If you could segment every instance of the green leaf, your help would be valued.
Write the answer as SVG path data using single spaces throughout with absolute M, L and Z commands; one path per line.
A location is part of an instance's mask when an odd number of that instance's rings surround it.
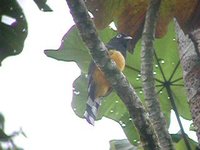
M 12 0 L 1 0 L 0 10 L 0 16 L 1 20 L 0 25 L 0 62 L 1 64 L 2 60 L 8 56 L 19 54 L 22 50 L 23 49 L 24 41 L 27 35 L 27 23 L 25 17 L 21 8 L 17 2 Z
M 169 125 L 170 119 L 170 112 L 172 108 L 171 101 L 174 101 L 180 115 L 181 116 L 186 119 L 191 120 L 191 116 L 186 94 L 182 77 L 182 69 L 180 65 L 178 52 L 178 48 L 177 43 L 175 37 L 174 26 L 172 22 L 168 28 L 168 33 L 161 39 L 156 39 L 155 44 L 154 71 L 156 83 L 155 82 L 157 93 L 157 95 L 160 102 L 161 108 Z M 144 95 L 143 95 L 141 79 L 140 70 L 141 63 L 140 58 L 141 43 L 140 40 L 137 44 L 133 55 L 128 55 L 126 62 L 127 66 L 124 73 L 128 79 L 133 85 L 142 101 L 144 100 Z M 174 96 L 170 99 L 170 95 Z
M 163 38 L 158 40 L 157 39 L 155 45 L 156 53 L 157 57 L 155 57 L 155 69 L 156 74 L 155 76 L 157 80 L 156 86 L 163 85 L 161 86 L 156 89 L 160 91 L 159 93 L 159 97 L 161 104 L 162 109 L 167 111 L 168 110 L 169 111 L 171 107 L 171 102 L 169 101 L 175 101 L 176 106 L 180 115 L 181 116 L 186 119 L 191 120 L 191 116 L 188 103 L 187 102 L 187 98 L 185 89 L 182 77 L 182 69 L 180 65 L 180 61 L 178 51 L 178 45 L 176 41 L 175 34 L 174 24 L 172 22 L 169 26 L 167 35 Z M 170 98 L 170 93 L 173 97 L 174 98 Z M 161 83 L 157 81 L 162 81 L 162 83 Z M 159 67 L 160 64 L 160 69 Z
M 182 134 L 179 132 L 175 134 L 171 134 L 172 139 L 175 146 L 176 150 L 187 150 L 188 149 L 185 143 L 185 141 L 182 137 Z M 198 143 L 194 141 L 187 136 L 186 137 L 187 142 L 188 140 L 189 145 L 191 148 L 191 150 L 197 150 L 196 147 L 197 149 Z
M 182 138 L 182 136 L 179 132 L 175 134 L 170 134 L 173 142 L 176 143 L 178 143 Z
M 182 139 L 177 143 L 175 145 L 176 150 L 187 150 L 188 149 L 185 144 L 184 139 Z M 196 150 L 196 149 L 198 145 L 198 143 L 189 138 L 186 139 L 190 142 L 189 143 L 191 148 L 191 150 Z
M 111 140 L 110 143 L 110 150 L 142 150 L 142 147 L 140 146 L 135 146 L 130 143 L 127 139 L 124 139 L 120 140 Z
M 195 123 L 191 123 L 190 125 L 190 129 L 189 127 L 190 131 L 192 131 L 197 132 L 198 128 L 198 127 L 193 124 Z
M 2 113 L 0 113 L 0 129 L 4 130 L 4 127 L 5 119 Z
M 1 128 L 0 131 L 0 141 L 5 142 L 9 141 L 12 137 L 7 135 Z
M 73 99 L 71 104 L 73 109 L 76 114 L 77 115 L 82 118 L 86 108 L 87 96 L 87 79 L 85 74 L 81 74 L 73 83 Z
M 34 0 L 34 1 L 40 10 L 45 12 L 49 12 L 54 11 L 46 4 L 47 0 Z
M 175 101 L 176 105 L 181 116 L 186 119 L 191 119 L 190 111 L 189 110 L 189 106 L 186 99 L 186 95 L 184 89 L 182 75 L 182 71 L 179 62 L 179 58 L 177 48 L 177 44 L 175 38 L 174 27 L 172 22 L 169 27 L 168 32 L 164 38 L 155 41 L 155 59 L 154 61 L 155 65 L 154 70 L 155 74 L 157 95 L 161 105 L 161 108 L 169 126 L 170 120 L 170 114 L 172 107 L 170 101 Z M 77 115 L 82 118 L 85 111 L 87 98 L 87 72 L 89 64 L 91 59 L 88 53 L 88 51 L 81 39 L 76 28 L 73 26 L 66 34 L 63 39 L 61 47 L 57 50 L 46 50 L 45 52 L 47 56 L 60 60 L 69 61 L 75 61 L 81 69 L 82 73 L 80 77 L 73 82 L 74 91 L 72 103 L 72 107 Z M 108 118 L 112 119 L 118 122 L 121 126 L 128 138 L 131 143 L 134 144 L 139 140 L 138 134 L 131 120 L 128 112 L 126 108 L 123 103 L 115 93 L 114 91 L 104 99 L 100 108 L 99 113 L 97 119 L 100 119 L 104 116 Z M 142 43 L 138 42 L 133 55 L 128 53 L 126 63 L 126 68 L 124 72 L 130 83 L 133 85 L 142 101 L 144 100 L 144 95 L 143 95 L 140 71 L 140 54 L 141 44 Z M 115 32 L 111 29 L 107 28 L 98 33 L 105 43 L 115 35 Z M 172 95 L 174 99 L 169 99 L 170 95 Z
M 88 52 L 89 52 L 87 48 L 83 42 L 77 30 L 76 26 L 72 26 L 63 38 L 62 41 L 61 45 L 58 50 L 45 50 L 45 54 L 49 57 L 56 58 L 54 59 L 65 61 L 75 61 L 83 73 L 87 73 L 89 62 L 90 64 L 91 58 Z M 108 28 L 107 27 L 104 31 L 100 31 L 99 34 L 99 35 L 104 42 L 106 42 L 110 39 L 115 35 L 115 32 L 112 30 Z
M 128 138 L 132 144 L 134 144 L 138 142 L 139 138 L 139 136 L 135 127 L 133 124 L 129 114 L 125 106 L 117 95 L 113 92 L 113 93 L 104 99 L 100 108 L 97 118 L 97 120 L 101 119 L 104 116 L 108 118 L 112 119 L 119 123 Z M 76 114 L 77 115 L 82 118 L 86 108 L 87 96 L 87 78 L 85 74 L 81 74 L 81 76 L 74 81 L 73 85 L 74 91 L 73 89 L 73 94 L 72 107 L 74 111 Z

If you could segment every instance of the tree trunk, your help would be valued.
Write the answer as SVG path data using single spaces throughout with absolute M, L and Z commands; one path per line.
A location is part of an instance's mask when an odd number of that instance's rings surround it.
M 199 144 L 200 142 L 200 57 L 199 53 L 200 49 L 200 28 L 198 29 L 193 30 L 189 35 L 185 35 L 179 26 L 177 22 L 176 23 L 176 32 L 179 45 L 179 50 L 181 62 L 183 70 L 183 77 L 185 84 L 185 88 L 186 86 L 188 101 L 190 106 L 191 114 L 192 112 L 192 117 L 195 127 L 197 127 L 197 132 L 196 132 L 198 139 Z

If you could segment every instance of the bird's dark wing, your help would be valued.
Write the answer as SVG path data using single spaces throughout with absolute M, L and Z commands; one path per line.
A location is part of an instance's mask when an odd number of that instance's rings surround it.
M 95 92 L 96 88 L 94 79 L 93 78 L 93 74 L 96 69 L 96 65 L 92 60 L 91 62 L 88 69 L 88 97 L 89 95 L 91 99 L 94 100 L 95 98 Z

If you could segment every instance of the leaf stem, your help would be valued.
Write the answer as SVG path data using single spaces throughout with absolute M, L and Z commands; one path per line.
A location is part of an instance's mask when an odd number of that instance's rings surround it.
M 169 98 L 171 105 L 175 113 L 176 117 L 177 120 L 181 131 L 182 136 L 184 140 L 185 144 L 187 148 L 187 150 L 191 150 L 191 148 L 188 139 L 187 141 L 187 137 L 182 124 L 179 116 L 178 110 L 176 106 L 174 98 L 172 94 L 172 91 L 169 84 L 167 87 L 166 85 L 166 88 Z

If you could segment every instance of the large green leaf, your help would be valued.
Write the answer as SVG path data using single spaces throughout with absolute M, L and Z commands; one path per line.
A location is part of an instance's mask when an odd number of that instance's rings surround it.
M 177 48 L 177 44 L 175 38 L 174 27 L 172 22 L 169 27 L 168 32 L 164 38 L 155 41 L 155 64 L 154 71 L 155 75 L 156 83 L 157 94 L 161 105 L 161 108 L 165 116 L 168 123 L 170 123 L 170 114 L 172 107 L 170 101 L 175 101 L 176 106 L 181 116 L 186 119 L 191 119 L 189 108 L 186 98 L 186 95 L 184 89 L 182 77 L 182 72 L 181 68 L 179 64 L 179 58 Z M 80 117 L 83 117 L 86 105 L 87 97 L 87 69 L 89 65 L 91 59 L 88 53 L 88 51 L 81 39 L 76 28 L 73 26 L 67 33 L 64 37 L 61 47 L 57 50 L 46 50 L 45 52 L 48 56 L 59 60 L 70 61 L 75 61 L 81 69 L 82 73 L 80 77 L 73 82 L 74 91 L 72 103 L 72 107 L 77 115 Z M 118 122 L 122 127 L 128 138 L 132 144 L 138 141 L 139 137 L 133 124 L 131 120 L 128 112 L 126 108 L 123 103 L 115 93 L 115 91 L 104 99 L 100 108 L 99 113 L 97 119 L 100 119 L 104 116 L 108 118 L 112 119 Z M 124 72 L 129 81 L 135 87 L 136 91 L 143 102 L 144 98 L 140 76 L 140 54 L 141 44 L 139 41 L 135 49 L 134 54 L 128 54 L 126 62 L 126 68 Z M 111 37 L 116 34 L 112 29 L 107 28 L 98 33 L 100 36 L 106 44 Z
M 77 62 L 77 63 L 80 68 L 82 72 L 82 74 L 79 78 L 75 80 L 73 84 L 74 90 L 72 103 L 72 107 L 75 112 L 79 117 L 83 117 L 84 112 L 86 107 L 87 95 L 87 72 L 89 64 L 91 60 L 91 58 L 88 53 L 88 49 L 85 46 L 81 39 L 75 26 L 73 26 L 67 33 L 64 37 L 63 40 L 64 41 L 59 49 L 55 51 L 56 50 L 45 50 L 45 54 L 50 57 L 60 60 L 69 61 L 73 61 Z M 105 116 L 112 119 L 116 121 L 120 124 L 128 138 L 133 143 L 137 142 L 139 139 L 138 133 L 137 133 L 135 128 L 131 120 L 128 112 L 126 108 L 122 102 L 117 95 L 113 92 L 112 94 L 105 98 L 99 111 L 99 115 L 98 115 L 97 119 L 101 119 L 104 115 Z M 101 38 L 105 43 L 109 41 L 115 34 L 116 36 L 116 32 L 109 28 L 104 29 L 106 30 L 100 31 L 99 30 L 99 34 Z
M 169 27 L 168 32 L 162 39 L 156 39 L 155 42 L 155 55 L 154 62 L 155 64 L 154 71 L 156 83 L 156 86 L 158 98 L 160 102 L 162 110 L 167 118 L 168 120 L 170 115 L 170 111 L 172 108 L 170 100 L 171 101 L 175 101 L 177 107 L 180 115 L 184 118 L 187 119 L 191 119 L 191 115 L 189 110 L 189 106 L 187 102 L 185 89 L 183 85 L 182 72 L 182 70 L 179 61 L 179 57 L 177 47 L 177 41 L 176 43 L 174 28 L 173 23 L 171 23 Z M 140 66 L 141 62 L 140 61 L 140 55 L 141 43 L 139 42 L 136 47 L 135 51 L 133 55 L 128 55 L 127 61 L 126 62 L 128 66 L 124 72 L 136 90 L 141 99 L 143 100 L 144 98 L 142 91 L 142 84 L 140 80 Z M 171 100 L 170 98 L 170 94 L 173 96 Z M 168 90 L 166 89 L 170 89 L 170 91 Z
M 180 61 L 178 51 L 178 46 L 175 37 L 174 26 L 175 25 L 171 23 L 169 27 L 167 35 L 163 38 L 158 40 L 156 40 L 155 45 L 156 50 L 155 53 L 155 77 L 157 81 L 156 83 L 158 94 L 159 92 L 159 99 L 161 103 L 161 106 L 163 110 L 168 110 L 173 107 L 171 107 L 171 101 L 174 101 L 180 115 L 181 116 L 186 119 L 191 119 L 191 116 L 188 103 L 187 102 L 187 98 L 182 77 L 182 69 L 180 65 Z
M 1 18 L 0 27 L 0 62 L 1 64 L 2 60 L 8 56 L 19 54 L 22 50 L 23 49 L 24 41 L 27 35 L 27 23 L 25 17 L 21 8 L 18 3 L 14 0 L 0 0 L 0 20 Z

